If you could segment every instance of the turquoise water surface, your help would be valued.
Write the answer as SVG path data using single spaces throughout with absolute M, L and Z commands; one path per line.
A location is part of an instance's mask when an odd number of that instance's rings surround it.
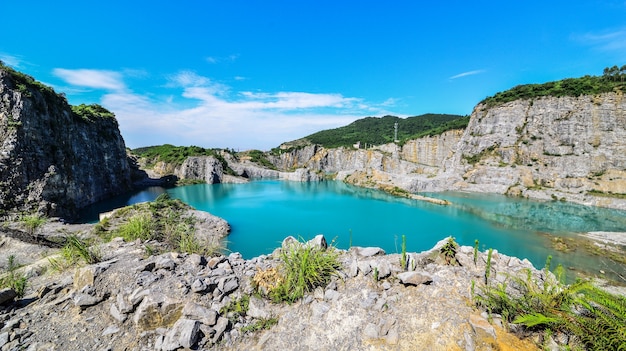
M 389 253 L 400 252 L 401 235 L 406 235 L 408 252 L 418 252 L 432 248 L 436 242 L 448 236 L 453 236 L 460 244 L 473 246 L 475 238 L 479 240 L 481 251 L 492 247 L 505 254 L 529 259 L 538 268 L 542 267 L 548 255 L 552 255 L 554 264 L 558 263 L 593 273 L 602 270 L 624 275 L 626 268 L 606 259 L 588 254 L 581 250 L 564 254 L 556 251 L 550 246 L 553 236 L 570 237 L 589 231 L 626 231 L 626 212 L 555 202 L 540 202 L 494 195 L 453 193 L 431 194 L 452 201 L 452 206 L 442 206 L 419 201 L 394 197 L 380 191 L 356 187 L 333 181 L 307 183 L 274 181 L 255 181 L 244 184 L 191 185 L 168 189 L 154 188 L 108 201 L 109 206 L 114 207 L 154 199 L 164 191 L 196 208 L 226 219 L 233 229 L 227 240 L 228 250 L 241 253 L 245 259 L 272 252 L 289 235 L 309 239 L 318 234 L 323 234 L 338 247 L 346 249 L 351 246 L 379 246 Z M 101 207 L 91 210 L 95 213 L 107 210 Z

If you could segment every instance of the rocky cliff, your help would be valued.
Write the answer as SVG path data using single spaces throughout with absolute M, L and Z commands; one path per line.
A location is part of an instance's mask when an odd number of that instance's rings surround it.
M 394 144 L 383 145 L 370 150 L 338 148 L 332 149 L 310 146 L 269 158 L 280 169 L 303 167 L 320 172 L 337 173 L 340 179 L 352 178 L 352 182 L 361 185 L 394 185 L 413 192 L 455 190 L 498 193 L 542 199 L 558 199 L 598 206 L 626 209 L 626 101 L 621 93 L 607 93 L 594 96 L 566 97 L 547 97 L 509 102 L 496 106 L 479 105 L 474 109 L 466 131 L 449 131 L 441 135 L 409 141 L 401 147 Z
M 123 140 L 119 132 L 117 121 L 110 113 L 93 113 L 82 116 L 74 112 L 62 96 L 57 95 L 52 89 L 34 81 L 29 77 L 0 66 L 0 210 L 36 211 L 51 216 L 72 217 L 79 208 L 131 189 L 130 172 Z

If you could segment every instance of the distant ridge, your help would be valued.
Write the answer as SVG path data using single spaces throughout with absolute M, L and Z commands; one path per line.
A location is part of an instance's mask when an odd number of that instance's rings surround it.
M 357 143 L 375 145 L 390 143 L 394 141 L 394 124 L 398 122 L 398 139 L 401 144 L 408 140 L 422 137 L 428 135 L 437 135 L 452 129 L 464 129 L 469 121 L 469 116 L 465 116 L 449 114 L 423 114 L 423 115 L 404 118 L 394 116 L 374 117 L 367 117 L 356 121 L 344 127 L 320 131 L 300 139 L 282 144 L 281 148 L 299 147 L 304 145 L 317 144 L 329 148 L 352 146 Z

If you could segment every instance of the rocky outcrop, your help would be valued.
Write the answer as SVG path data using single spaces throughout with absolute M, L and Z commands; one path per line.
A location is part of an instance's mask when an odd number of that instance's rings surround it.
M 407 253 L 407 267 L 400 267 L 400 254 L 388 255 L 378 247 L 354 247 L 346 251 L 339 250 L 340 269 L 327 286 L 319 287 L 294 304 L 274 303 L 256 294 L 252 278 L 259 272 L 276 268 L 280 263 L 280 251 L 292 245 L 302 245 L 294 239 L 285 241 L 273 254 L 245 260 L 237 253 L 214 257 L 168 252 L 147 257 L 142 247 L 153 243 L 126 243 L 118 238 L 100 246 L 104 261 L 57 274 L 32 275 L 26 295 L 27 305 L 21 305 L 19 300 L 0 309 L 0 334 L 5 335 L 0 348 L 48 349 L 209 350 L 372 350 L 401 350 L 410 349 L 451 350 L 535 349 L 530 341 L 522 341 L 504 331 L 499 316 L 493 315 L 492 324 L 472 306 L 472 281 L 476 281 L 477 289 L 485 274 L 487 253 L 479 252 L 475 261 L 472 247 L 459 247 L 455 256 L 459 265 L 447 265 L 439 252 L 448 240 L 443 240 L 431 250 L 420 253 Z M 527 269 L 540 282 L 547 278 L 544 272 L 535 270 L 528 261 L 502 255 L 494 251 L 490 258 L 491 280 L 506 281 L 509 274 L 524 274 Z M 320 236 L 307 244 L 325 250 L 325 239 Z
M 38 211 L 49 216 L 72 217 L 79 208 L 129 190 L 131 185 L 129 164 L 127 160 L 124 141 L 120 135 L 117 122 L 114 117 L 95 114 L 89 118 L 82 118 L 73 112 L 65 100 L 47 87 L 15 79 L 15 72 L 0 67 L 0 210 Z
M 224 175 L 224 170 L 221 162 L 217 158 L 210 156 L 203 157 L 188 157 L 176 171 L 175 174 L 181 179 L 194 179 L 203 180 L 208 184 L 221 183 Z

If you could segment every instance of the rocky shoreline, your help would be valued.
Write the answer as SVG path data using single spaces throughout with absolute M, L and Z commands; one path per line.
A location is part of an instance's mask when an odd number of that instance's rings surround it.
M 73 268 L 59 273 L 46 268 L 46 259 L 40 259 L 21 268 L 29 278 L 29 287 L 24 297 L 11 303 L 6 301 L 0 309 L 0 350 L 100 350 L 255 349 L 264 350 L 305 349 L 395 350 L 414 349 L 415 345 L 432 350 L 495 350 L 520 345 L 518 349 L 535 349 L 530 340 L 522 341 L 504 331 L 496 318 L 493 326 L 471 303 L 470 281 L 480 281 L 484 274 L 487 257 L 485 252 L 480 253 L 475 265 L 472 247 L 459 247 L 456 256 L 459 266 L 447 265 L 438 254 L 446 239 L 427 252 L 408 254 L 407 268 L 400 267 L 400 254 L 384 254 L 381 249 L 353 247 L 349 250 L 339 252 L 341 267 L 328 286 L 316 289 L 294 304 L 276 304 L 256 294 L 252 280 L 256 272 L 278 266 L 280 247 L 271 255 L 245 260 L 237 253 L 215 257 L 169 252 L 148 256 L 145 247 L 159 243 L 135 241 L 127 243 L 118 238 L 97 247 L 103 253 L 102 262 Z M 496 253 L 492 255 L 491 265 L 496 279 L 504 279 L 505 275 L 529 268 L 541 280 L 543 273 L 535 270 L 528 261 Z M 248 301 L 245 311 L 231 308 L 243 299 Z M 273 326 L 256 330 L 259 325 L 269 320 L 275 321 Z

